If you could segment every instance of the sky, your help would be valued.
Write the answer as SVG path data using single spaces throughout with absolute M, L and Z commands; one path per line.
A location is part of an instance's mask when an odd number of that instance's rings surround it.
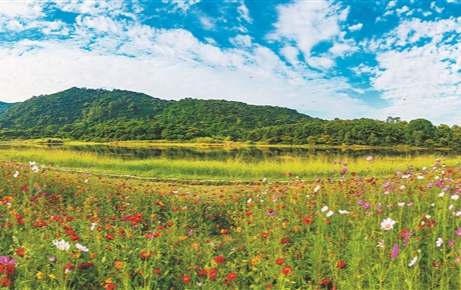
M 249 104 L 288 107 L 310 116 L 329 120 L 369 118 L 383 120 L 390 116 L 409 121 L 418 118 L 428 119 L 434 124 L 461 125 L 461 7 L 460 0 L 442 1 L 343 1 L 199 0 L 148 0 L 116 1 L 58 0 L 54 1 L 24 0 L 0 0 L 0 102 L 15 102 L 76 87 L 130 90 L 169 100 L 188 98 L 205 99 L 221 99 L 244 102 Z

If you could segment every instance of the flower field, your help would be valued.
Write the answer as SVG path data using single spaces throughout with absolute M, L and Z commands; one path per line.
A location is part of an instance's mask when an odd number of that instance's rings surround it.
M 444 160 L 434 160 L 425 167 L 411 167 L 388 176 L 361 176 L 340 162 L 331 165 L 331 177 L 310 181 L 304 181 L 289 174 L 279 177 L 286 182 L 255 181 L 252 185 L 209 186 L 157 183 L 140 180 L 115 179 L 80 173 L 69 173 L 51 170 L 38 164 L 0 160 L 0 286 L 6 289 L 459 289 L 461 285 L 461 206 L 459 198 L 461 191 L 461 167 L 444 165 Z M 376 166 L 370 157 L 370 167 Z

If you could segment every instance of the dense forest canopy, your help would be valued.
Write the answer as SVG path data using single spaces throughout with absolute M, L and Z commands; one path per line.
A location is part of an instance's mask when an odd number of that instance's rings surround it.
M 369 119 L 341 120 L 323 120 L 305 115 L 291 109 L 271 106 L 258 106 L 237 102 L 218 100 L 200 100 L 187 98 L 179 101 L 168 101 L 129 91 L 76 88 L 72 88 L 55 94 L 38 96 L 23 102 L 14 104 L 0 103 L 0 139 L 13 139 L 48 138 L 55 137 L 86 141 L 149 140 L 201 141 L 203 142 L 226 141 L 258 142 L 270 144 L 315 145 L 348 145 L 385 146 L 406 145 L 432 148 L 437 147 L 446 147 L 457 148 L 461 147 L 461 128 L 457 126 L 450 127 L 443 124 L 435 127 L 429 120 L 419 118 L 408 122 L 396 117 L 389 117 L 384 121 Z

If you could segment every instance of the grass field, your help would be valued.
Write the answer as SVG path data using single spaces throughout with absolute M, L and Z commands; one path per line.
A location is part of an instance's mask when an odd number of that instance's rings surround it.
M 269 180 L 243 185 L 199 186 L 96 176 L 89 172 L 71 173 L 41 164 L 12 160 L 10 151 L 0 162 L 0 286 L 12 289 L 459 289 L 461 285 L 461 208 L 459 197 L 461 190 L 461 170 L 454 160 L 408 160 L 413 164 L 406 167 L 399 161 L 364 160 L 349 164 L 314 164 L 329 172 L 316 179 L 303 181 L 284 172 L 298 173 L 288 166 L 283 168 L 274 167 L 283 183 Z M 45 162 L 59 162 L 64 158 L 58 154 Z M 91 154 L 71 159 L 87 158 L 82 165 L 91 160 Z M 207 178 L 217 176 L 205 170 Z M 386 169 L 393 164 L 398 165 L 394 170 Z

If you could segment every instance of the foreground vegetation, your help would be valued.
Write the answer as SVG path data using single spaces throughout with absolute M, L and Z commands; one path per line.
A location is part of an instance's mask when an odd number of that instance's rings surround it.
M 340 161 L 330 166 L 330 175 L 310 182 L 304 182 L 292 176 L 279 177 L 289 183 L 259 181 L 249 185 L 219 186 L 190 186 L 99 177 L 89 174 L 49 170 L 48 165 L 12 161 L 4 155 L 0 165 L 0 283 L 4 288 L 19 289 L 282 289 L 459 289 L 461 285 L 461 231 L 459 195 L 461 190 L 461 168 L 444 160 L 433 160 L 424 167 L 414 164 L 387 175 L 362 176 L 357 169 Z M 380 166 L 371 157 L 366 160 L 371 171 Z M 338 165 L 342 168 L 335 173 L 331 172 Z

